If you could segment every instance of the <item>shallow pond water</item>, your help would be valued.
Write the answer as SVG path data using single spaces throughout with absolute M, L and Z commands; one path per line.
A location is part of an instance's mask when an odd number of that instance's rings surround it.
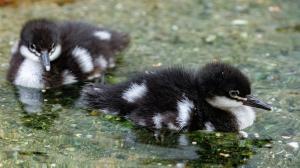
M 106 1 L 88 0 L 62 4 L 45 1 L 0 7 L 0 155 L 0 167 L 80 167 L 215 167 L 230 167 L 234 166 L 247 167 L 300 167 L 300 150 L 292 146 L 300 142 L 300 37 L 299 29 L 300 19 L 300 4 L 298 0 L 261 0 L 249 1 L 241 0 L 219 1 L 201 0 L 183 1 L 177 0 L 163 1 L 155 0 L 151 1 L 119 0 Z M 129 122 L 113 116 L 104 115 L 99 112 L 80 108 L 76 104 L 81 85 L 70 86 L 47 91 L 44 95 L 43 112 L 35 115 L 28 115 L 19 101 L 16 89 L 4 80 L 10 55 L 10 47 L 18 37 L 21 26 L 29 18 L 46 17 L 61 20 L 82 20 L 131 33 L 132 42 L 128 50 L 120 55 L 120 64 L 105 78 L 110 84 L 122 81 L 140 71 L 161 66 L 169 66 L 175 64 L 182 64 L 189 67 L 197 67 L 216 60 L 224 61 L 236 65 L 251 78 L 254 93 L 274 106 L 273 111 L 269 112 L 257 110 L 257 119 L 254 125 L 246 130 L 251 136 L 247 139 L 241 139 L 232 134 L 196 132 L 181 134 L 163 131 L 159 136 L 148 130 L 135 127 Z

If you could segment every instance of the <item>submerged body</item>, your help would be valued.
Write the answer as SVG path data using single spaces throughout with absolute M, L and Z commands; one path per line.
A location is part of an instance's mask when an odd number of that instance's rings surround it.
M 239 71 L 229 65 L 218 63 L 213 63 L 206 66 L 201 70 L 196 72 L 183 69 L 184 68 L 172 68 L 163 70 L 159 70 L 151 73 L 143 74 L 123 83 L 111 86 L 92 84 L 88 85 L 83 89 L 82 96 L 83 103 L 90 107 L 99 109 L 105 113 L 123 116 L 131 120 L 138 125 L 156 129 L 161 129 L 166 128 L 172 130 L 197 130 L 204 129 L 212 131 L 236 132 L 252 125 L 255 119 L 255 113 L 253 109 L 247 105 L 246 101 L 251 102 L 250 98 L 242 101 L 238 98 L 247 97 L 251 92 L 249 80 Z M 268 105 L 261 103 L 261 108 L 269 109 Z M 238 91 L 238 95 L 232 95 L 233 91 Z
M 100 77 L 107 68 L 113 68 L 115 65 L 115 57 L 116 53 L 121 51 L 129 44 L 129 38 L 127 34 L 102 28 L 85 23 L 77 22 L 53 22 L 48 20 L 41 19 L 29 21 L 25 24 L 22 30 L 20 39 L 16 45 L 12 50 L 12 56 L 7 76 L 8 81 L 18 86 L 41 89 L 42 88 L 56 87 L 61 85 L 70 84 L 80 81 L 95 79 Z

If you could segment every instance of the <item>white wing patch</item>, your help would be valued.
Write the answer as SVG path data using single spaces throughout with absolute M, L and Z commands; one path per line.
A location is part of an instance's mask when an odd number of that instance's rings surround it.
M 110 40 L 111 38 L 111 33 L 107 31 L 96 31 L 95 33 L 94 31 L 94 36 L 95 36 L 101 40 Z
M 190 115 L 194 106 L 193 102 L 188 99 L 189 98 L 184 97 L 184 99 L 183 99 L 177 103 L 177 109 L 179 113 L 177 119 L 178 125 L 179 123 L 180 128 L 182 128 L 186 126 L 187 126 L 188 122 L 190 118 Z
M 76 77 L 68 70 L 65 70 L 63 73 L 63 84 L 66 85 L 76 83 L 77 81 Z
M 136 100 L 141 98 L 146 94 L 147 90 L 147 88 L 145 84 L 144 83 L 140 84 L 134 83 L 123 93 L 122 98 L 131 103 L 135 102 Z
M 99 57 L 95 59 L 95 63 L 102 68 L 105 69 L 108 67 L 108 63 L 106 59 L 105 60 L 104 56 L 100 55 Z
M 73 57 L 75 58 L 80 67 L 82 71 L 82 72 L 87 73 L 93 71 L 94 67 L 91 55 L 90 54 L 87 49 L 80 47 L 75 47 L 73 51 L 72 52 Z
M 14 83 L 16 85 L 32 88 L 36 88 L 41 89 L 39 88 L 44 88 L 44 85 L 42 75 L 44 71 L 40 62 L 37 62 L 30 59 L 26 58 L 21 64 L 16 76 Z

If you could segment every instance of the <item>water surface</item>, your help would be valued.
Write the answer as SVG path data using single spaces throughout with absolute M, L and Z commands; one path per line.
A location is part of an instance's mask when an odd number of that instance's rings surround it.
M 25 167 L 101 167 L 105 166 L 116 167 L 198 167 L 230 167 L 234 166 L 249 167 L 300 167 L 300 151 L 288 145 L 292 142 L 300 143 L 300 36 L 299 32 L 300 4 L 298 0 L 259 0 L 253 1 L 235 0 L 219 1 L 201 0 L 183 1 L 177 0 L 163 1 L 155 0 L 151 1 L 119 0 L 106 1 L 88 0 L 63 4 L 48 2 L 29 3 L 0 7 L 0 149 L 0 167 L 15 167 L 19 165 Z M 120 65 L 106 78 L 109 83 L 120 82 L 139 71 L 162 66 L 166 67 L 175 64 L 182 64 L 189 67 L 198 67 L 212 61 L 222 61 L 236 65 L 248 75 L 253 83 L 253 93 L 274 105 L 273 111 L 269 112 L 257 110 L 257 119 L 254 125 L 246 130 L 251 136 L 247 139 L 241 139 L 232 134 L 196 132 L 183 134 L 164 132 L 159 136 L 148 130 L 135 127 L 130 123 L 119 118 L 80 108 L 75 105 L 81 85 L 78 85 L 47 91 L 43 98 L 43 112 L 35 115 L 30 115 L 24 111 L 24 107 L 18 100 L 16 89 L 4 80 L 10 56 L 10 47 L 18 37 L 21 26 L 29 18 L 45 17 L 61 20 L 81 20 L 131 33 L 132 43 L 128 50 L 120 55 Z

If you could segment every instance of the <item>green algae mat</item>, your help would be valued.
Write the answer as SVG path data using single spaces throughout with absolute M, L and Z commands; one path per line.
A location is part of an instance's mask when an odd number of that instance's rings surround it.
M 19 3 L 15 1 L 0 8 L 0 167 L 300 167 L 300 150 L 297 146 L 300 142 L 300 15 L 300 0 L 228 0 L 224 1 L 194 0 L 185 1 L 179 0 L 109 0 L 88 0 L 84 1 L 74 0 L 67 3 L 60 1 L 44 1 Z M 255 94 L 273 105 L 273 110 L 269 112 L 257 110 L 257 118 L 254 125 L 245 130 L 250 136 L 246 139 L 241 139 L 233 134 L 197 132 L 185 133 L 162 132 L 158 137 L 148 130 L 135 127 L 131 123 L 120 118 L 81 108 L 76 105 L 81 85 L 77 85 L 46 91 L 44 98 L 43 112 L 32 115 L 27 114 L 18 100 L 16 89 L 5 81 L 5 77 L 10 56 L 10 48 L 18 38 L 21 26 L 27 19 L 45 17 L 57 20 L 80 20 L 126 32 L 131 35 L 131 45 L 120 57 L 118 67 L 106 75 L 106 82 L 117 83 L 144 70 L 175 65 L 182 65 L 196 68 L 212 61 L 223 61 L 235 65 L 250 77 Z

